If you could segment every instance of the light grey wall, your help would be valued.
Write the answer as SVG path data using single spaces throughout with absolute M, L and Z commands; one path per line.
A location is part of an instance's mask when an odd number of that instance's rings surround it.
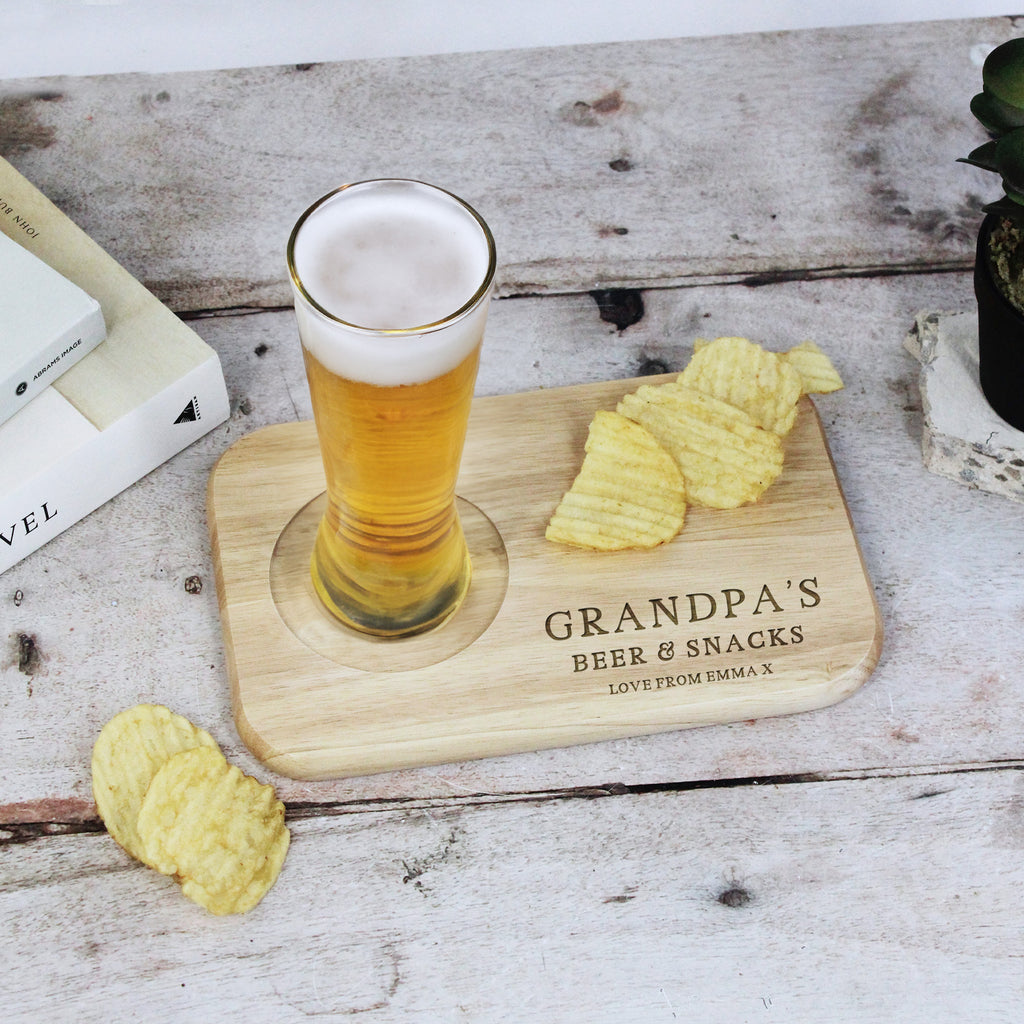
M 1005 4 L 986 0 L 730 0 L 714 3 L 702 0 L 448 0 L 103 0 L 0 0 L 0 23 L 3 33 L 0 79 L 40 75 L 183 70 L 591 42 L 981 16 L 1005 13 Z

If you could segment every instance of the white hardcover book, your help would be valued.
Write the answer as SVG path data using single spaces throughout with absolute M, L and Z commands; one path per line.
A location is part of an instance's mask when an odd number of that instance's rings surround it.
M 0 426 L 0 574 L 228 418 L 229 405 L 218 355 L 154 296 L 4 160 L 0 159 L 0 230 L 99 302 L 106 328 L 106 339 Z
M 0 234 L 0 424 L 26 405 L 47 386 L 97 346 L 105 338 L 105 327 L 99 303 L 20 244 L 5 234 Z

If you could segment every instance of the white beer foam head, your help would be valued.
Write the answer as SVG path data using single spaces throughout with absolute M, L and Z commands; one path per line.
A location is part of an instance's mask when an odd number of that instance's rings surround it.
M 416 181 L 386 180 L 357 183 L 325 196 L 300 218 L 289 242 L 289 263 L 302 342 L 325 367 L 343 376 L 381 385 L 413 383 L 433 378 L 457 366 L 480 340 L 494 271 L 494 247 L 489 231 L 471 210 L 450 194 Z

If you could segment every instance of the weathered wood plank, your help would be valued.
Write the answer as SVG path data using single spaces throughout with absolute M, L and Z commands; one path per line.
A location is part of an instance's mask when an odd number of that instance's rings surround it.
M 495 229 L 501 257 L 499 288 L 504 293 L 579 291 L 607 285 L 667 284 L 760 275 L 863 272 L 891 267 L 967 266 L 981 199 L 996 194 L 991 175 L 953 162 L 982 138 L 967 106 L 980 81 L 979 54 L 1017 31 L 1011 18 L 807 31 L 186 74 L 21 80 L 0 82 L 0 152 L 176 310 L 289 303 L 282 252 L 291 223 L 310 201 L 343 181 L 376 176 L 413 176 L 443 183 L 476 204 Z
M 886 624 L 880 667 L 857 695 L 828 710 L 786 718 L 316 785 L 280 781 L 286 800 L 297 801 L 479 793 L 772 775 L 892 765 L 985 763 L 1019 756 L 1024 717 L 1013 676 L 1024 612 L 1019 516 L 1016 505 L 937 478 L 921 466 L 918 364 L 902 348 L 903 335 L 919 308 L 966 308 L 971 300 L 967 274 L 793 283 L 758 288 L 726 287 L 649 291 L 644 319 L 621 333 L 600 319 L 589 296 L 498 301 L 493 308 L 479 388 L 488 394 L 635 375 L 644 359 L 661 359 L 668 370 L 681 368 L 696 334 L 740 333 L 782 347 L 810 336 L 834 354 L 848 389 L 817 400 Z M 207 727 L 249 771 L 261 771 L 240 745 L 232 723 L 203 507 L 206 478 L 217 456 L 243 433 L 262 425 L 311 415 L 291 311 L 193 321 L 200 332 L 222 355 L 235 412 L 228 423 L 6 574 L 0 584 L 0 615 L 4 636 L 0 745 L 18 773 L 0 773 L 2 820 L 67 820 L 92 814 L 87 767 L 91 740 L 106 718 L 140 698 L 168 703 Z M 17 635 L 34 635 L 41 655 L 31 676 L 18 671 Z M 201 594 L 187 593 L 184 581 L 195 574 L 206 582 Z
M 143 1020 L 153 1024 L 195 1018 L 280 1024 L 318 1018 L 400 1022 L 579 1022 L 633 1024 L 698 1018 L 708 1024 L 783 1019 L 794 1024 L 899 1021 L 903 1024 L 1009 1024 L 1024 1010 L 1018 915 L 1010 910 L 1024 879 L 1024 796 L 1019 765 L 1004 770 L 790 785 L 747 786 L 475 805 L 441 801 L 414 809 L 342 807 L 338 816 L 292 817 L 293 844 L 279 882 L 258 907 L 243 918 L 213 918 L 181 897 L 172 881 L 132 862 L 105 835 L 47 836 L 0 846 L 0 954 L 5 1020 L 13 1022 Z

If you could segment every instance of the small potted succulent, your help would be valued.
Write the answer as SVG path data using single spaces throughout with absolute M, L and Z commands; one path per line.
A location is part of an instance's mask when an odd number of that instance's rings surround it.
M 988 132 L 991 138 L 961 161 L 1000 174 L 1005 196 L 983 208 L 986 216 L 980 227 L 974 273 L 974 286 L 978 304 L 980 384 L 991 407 L 1013 427 L 1024 430 L 1024 38 L 1015 38 L 993 49 L 983 65 L 983 90 L 971 100 L 971 111 Z

